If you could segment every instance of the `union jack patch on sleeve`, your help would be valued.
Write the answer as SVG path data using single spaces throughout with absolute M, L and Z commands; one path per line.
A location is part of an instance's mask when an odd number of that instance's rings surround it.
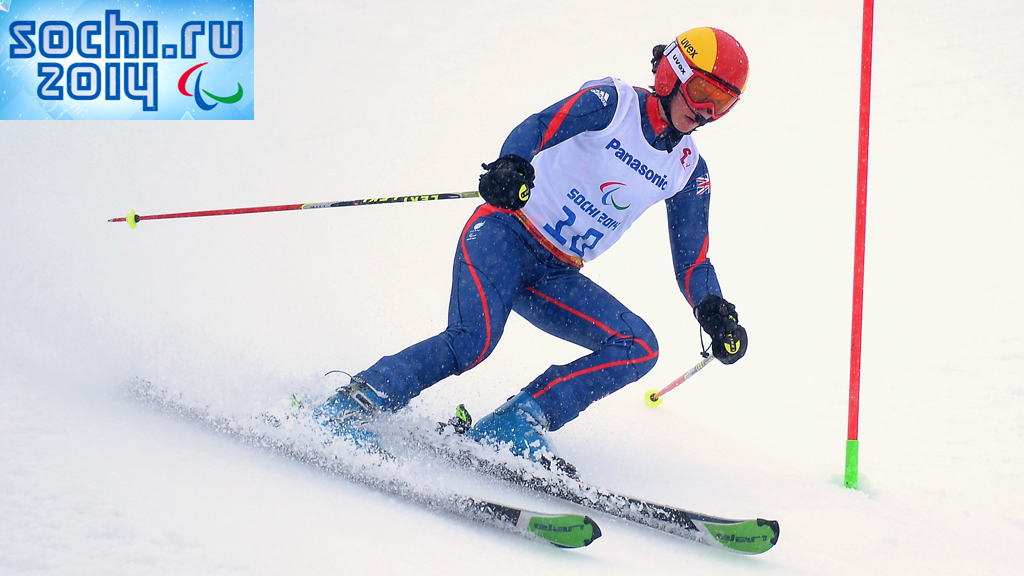
M 697 177 L 696 182 L 697 191 L 696 194 L 699 195 L 705 194 L 710 192 L 711 186 L 710 179 L 711 178 L 707 175 Z

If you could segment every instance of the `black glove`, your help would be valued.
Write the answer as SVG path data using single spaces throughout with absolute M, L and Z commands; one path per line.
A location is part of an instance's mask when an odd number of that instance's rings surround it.
M 712 352 L 715 357 L 724 364 L 731 364 L 743 357 L 747 348 L 747 337 L 745 329 L 738 324 L 738 316 L 734 305 L 717 295 L 709 294 L 694 308 L 694 313 L 701 327 L 712 338 Z
M 513 210 L 519 210 L 526 204 L 530 196 L 530 190 L 534 187 L 535 172 L 533 167 L 527 160 L 515 155 L 506 155 L 489 164 L 481 164 L 487 172 L 480 176 L 479 185 L 479 192 L 486 202 L 496 207 Z

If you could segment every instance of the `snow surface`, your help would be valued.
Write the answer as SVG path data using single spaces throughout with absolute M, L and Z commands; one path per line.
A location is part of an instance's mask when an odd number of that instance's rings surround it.
M 1021 303 L 1024 196 L 1017 173 L 1024 122 L 1024 3 L 909 0 L 876 5 L 861 427 L 861 491 L 841 487 L 846 430 L 861 15 L 861 2 L 505 2 L 261 2 L 256 34 L 259 105 L 255 122 L 3 122 L 0 133 L 0 574 L 522 574 L 568 570 L 583 574 L 1017 574 L 1024 527 L 1024 312 Z M 573 92 L 583 81 L 612 74 L 640 86 L 649 83 L 649 48 L 699 24 L 726 28 L 743 42 L 754 66 L 746 95 L 729 117 L 697 132 L 714 181 L 711 256 L 751 338 L 750 354 L 735 366 L 711 365 L 652 410 L 641 401 L 644 390 L 664 385 L 698 361 L 697 327 L 672 279 L 663 210 L 653 208 L 618 246 L 585 270 L 653 325 L 661 343 L 661 362 L 645 379 L 602 401 L 552 438 L 590 481 L 631 494 L 720 516 L 777 518 L 782 536 L 776 549 L 757 557 L 740 557 L 600 516 L 604 537 L 585 550 L 562 551 L 419 507 L 146 409 L 120 395 L 129 378 L 142 377 L 230 413 L 271 405 L 296 388 L 330 390 L 321 375 L 331 369 L 355 370 L 443 328 L 455 238 L 476 200 L 141 223 L 137 230 L 105 222 L 134 208 L 139 214 L 468 190 L 520 119 Z M 552 363 L 565 363 L 581 353 L 513 318 L 498 349 L 483 366 L 428 390 L 409 409 L 424 420 L 446 417 L 458 402 L 482 416 Z M 570 507 L 490 484 L 481 495 L 552 511 Z

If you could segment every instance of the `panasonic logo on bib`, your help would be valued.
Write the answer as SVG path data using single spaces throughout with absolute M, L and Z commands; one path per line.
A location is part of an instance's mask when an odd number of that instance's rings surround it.
M 631 154 L 622 147 L 620 142 L 616 139 L 611 139 L 604 149 L 609 150 L 613 150 L 616 158 L 617 158 L 652 184 L 664 190 L 668 184 L 667 177 L 659 174 Z

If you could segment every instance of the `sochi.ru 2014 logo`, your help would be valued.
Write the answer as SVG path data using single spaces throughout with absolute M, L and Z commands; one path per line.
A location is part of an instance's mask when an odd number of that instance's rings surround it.
M 234 95 L 226 97 L 217 96 L 207 91 L 200 88 L 200 84 L 202 75 L 202 70 L 197 73 L 194 88 L 194 94 L 189 94 L 187 90 L 187 82 L 192 73 L 208 63 L 204 62 L 189 69 L 179 78 L 178 85 L 178 89 L 181 94 L 188 97 L 194 97 L 197 105 L 201 109 L 207 111 L 211 110 L 217 106 L 217 103 L 230 104 L 236 103 L 242 99 L 244 91 L 240 83 L 237 84 L 237 90 Z M 200 91 L 216 103 L 210 104 L 203 100 Z
M 101 0 L 72 3 L 76 8 L 69 11 L 64 0 L 18 0 L 17 11 L 5 14 L 0 36 L 0 119 L 254 119 L 253 0 L 203 0 L 200 13 L 193 0 L 154 0 L 140 5 L 136 0 Z M 0 0 L 8 10 L 12 0 Z

